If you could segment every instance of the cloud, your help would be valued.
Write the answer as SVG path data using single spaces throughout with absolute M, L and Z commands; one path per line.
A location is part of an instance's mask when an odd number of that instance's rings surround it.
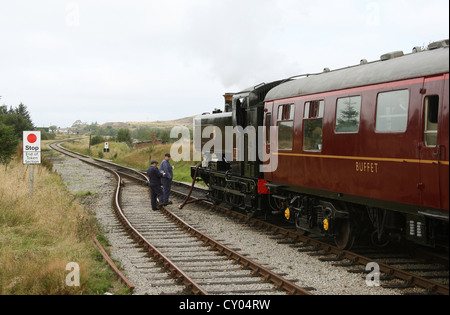
M 412 47 L 427 44 L 431 41 L 448 38 L 448 0 L 378 0 L 307 1 L 301 0 L 243 0 L 188 0 L 155 1 L 151 0 L 98 0 L 94 1 L 82 0 L 23 0 L 19 1 L 3 1 L 0 6 L 0 93 L 3 97 L 1 101 L 14 106 L 21 102 L 28 105 L 35 124 L 71 125 L 75 120 L 104 122 L 129 120 L 133 121 L 153 119 L 166 120 L 188 116 L 223 106 L 223 93 L 240 91 L 250 86 L 303 73 L 319 72 L 326 67 L 333 69 L 358 64 L 360 59 L 377 60 L 382 53 L 397 50 L 411 51 Z

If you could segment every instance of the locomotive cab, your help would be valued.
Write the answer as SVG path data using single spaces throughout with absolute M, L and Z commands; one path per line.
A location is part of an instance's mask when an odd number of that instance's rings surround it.
M 253 215 L 266 209 L 266 193 L 260 194 L 259 192 L 266 191 L 266 187 L 261 187 L 263 176 L 259 169 L 261 162 L 258 155 L 258 128 L 263 125 L 264 109 L 264 98 L 267 92 L 283 81 L 277 81 L 267 84 L 263 83 L 249 88 L 235 94 L 231 93 L 225 94 L 225 112 L 216 114 L 198 116 L 194 124 L 194 134 L 198 132 L 202 135 L 200 148 L 204 158 L 202 168 L 198 169 L 198 175 L 209 187 L 209 199 L 216 203 L 225 202 L 236 208 Z M 213 130 L 209 137 L 203 133 L 206 127 L 210 127 L 209 131 Z M 220 141 L 212 141 L 216 138 L 221 137 Z M 194 176 L 194 167 L 190 173 Z M 210 145 L 211 141 L 215 144 Z

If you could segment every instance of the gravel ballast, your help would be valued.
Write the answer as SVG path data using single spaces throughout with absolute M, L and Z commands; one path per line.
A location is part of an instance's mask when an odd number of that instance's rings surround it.
M 246 226 L 195 205 L 188 205 L 180 211 L 177 206 L 182 201 L 173 199 L 174 204 L 168 208 L 173 211 L 195 227 L 232 248 L 236 248 L 261 264 L 274 269 L 278 273 L 287 274 L 286 278 L 294 281 L 301 286 L 314 288 L 313 294 L 322 295 L 387 295 L 400 294 L 398 291 L 366 286 L 365 275 L 348 273 L 345 268 L 332 266 L 331 262 L 322 262 L 285 244 L 279 244 L 269 236 Z M 126 235 L 116 220 L 111 207 L 111 200 L 114 189 L 115 180 L 111 174 L 71 158 L 61 156 L 53 160 L 54 168 L 62 177 L 69 190 L 75 194 L 90 192 L 91 200 L 89 207 L 95 214 L 111 245 L 111 253 L 113 258 L 121 262 L 125 275 L 136 287 L 134 294 L 161 294 L 162 290 L 150 284 L 149 275 L 156 273 L 158 268 L 144 256 Z

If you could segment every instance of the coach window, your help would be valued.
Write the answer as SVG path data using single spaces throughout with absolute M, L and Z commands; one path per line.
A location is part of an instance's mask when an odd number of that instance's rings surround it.
M 304 127 L 303 136 L 303 151 L 322 151 L 322 139 L 323 117 L 325 102 L 322 100 L 316 101 L 306 102 L 305 105 L 304 121 L 303 123 Z
M 278 109 L 278 150 L 292 150 L 293 146 L 293 124 L 295 108 L 294 104 L 287 104 L 285 105 L 280 105 Z
M 437 145 L 438 122 L 439 106 L 439 95 L 432 95 L 425 98 L 425 115 L 424 120 L 425 118 L 424 141 L 426 146 L 432 147 Z
M 409 90 L 400 90 L 398 91 L 394 91 L 381 93 L 378 95 L 376 121 L 376 131 L 381 132 L 402 132 L 406 131 L 407 127 L 409 100 Z
M 361 96 L 355 96 L 353 97 L 339 98 L 337 102 L 336 121 L 336 125 L 335 129 L 336 133 L 354 133 L 359 131 L 360 120 L 361 102 Z

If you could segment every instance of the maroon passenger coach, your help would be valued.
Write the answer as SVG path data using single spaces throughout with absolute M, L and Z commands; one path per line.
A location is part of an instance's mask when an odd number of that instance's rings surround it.
M 383 245 L 394 239 L 405 239 L 425 245 L 448 247 L 449 189 L 449 57 L 448 40 L 430 44 L 427 50 L 414 49 L 413 53 L 405 55 L 400 51 L 382 55 L 380 61 L 370 62 L 362 60 L 360 65 L 301 77 L 278 85 L 267 93 L 264 104 L 264 124 L 266 134 L 263 141 L 267 153 L 276 148 L 278 163 L 272 172 L 263 173 L 269 189 L 271 207 L 284 212 L 287 219 L 303 230 L 333 236 L 338 246 L 344 248 L 351 247 L 357 234 L 369 234 L 375 244 Z M 278 137 L 271 137 L 269 126 L 278 126 Z

